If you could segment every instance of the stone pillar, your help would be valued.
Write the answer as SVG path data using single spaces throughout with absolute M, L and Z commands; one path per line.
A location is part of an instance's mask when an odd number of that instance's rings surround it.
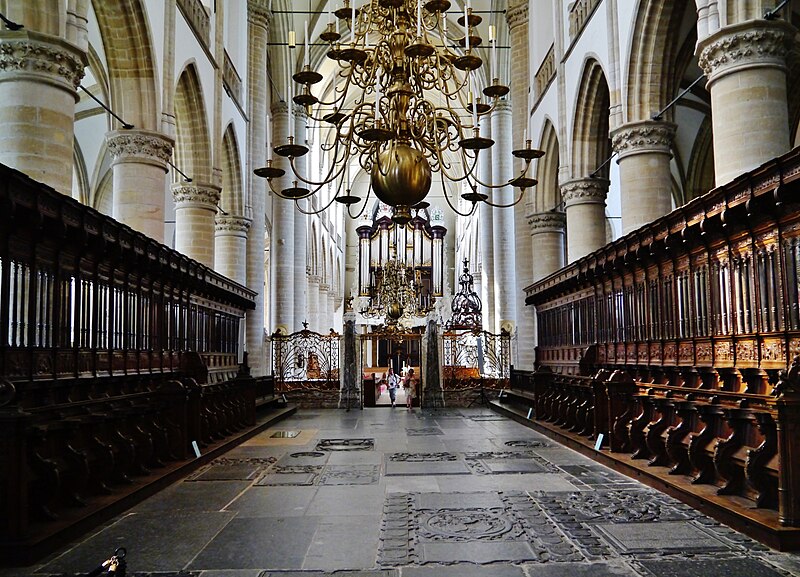
M 475 271 L 473 277 L 478 287 L 482 305 L 482 318 L 483 328 L 491 332 L 495 332 L 495 304 L 496 298 L 493 281 L 495 265 L 494 242 L 494 235 L 493 231 L 494 221 L 493 214 L 494 208 L 486 203 L 480 203 L 478 207 L 479 213 L 477 232 L 481 258 L 480 263 L 472 263 L 471 270 Z M 492 183 L 492 162 L 495 157 L 493 148 L 480 152 L 478 163 L 479 179 L 486 183 Z M 482 132 L 484 137 L 491 137 L 492 128 L 490 122 L 486 122 Z M 488 195 L 490 201 L 494 202 L 493 190 L 482 187 L 480 192 Z
M 294 282 L 294 311 L 295 330 L 301 330 L 300 322 L 308 319 L 307 303 L 309 286 L 308 277 L 308 216 L 302 213 L 300 209 L 307 210 L 309 199 L 303 199 L 291 204 L 294 217 L 294 270 L 293 274 Z M 296 143 L 305 144 L 306 138 L 307 116 L 303 107 L 296 106 L 294 117 L 295 121 L 294 134 Z M 309 174 L 308 155 L 295 159 L 295 165 L 297 172 L 305 177 Z M 301 186 L 307 186 L 301 182 Z
M 568 264 L 600 248 L 606 244 L 605 202 L 610 182 L 600 178 L 588 178 L 570 181 L 561 185 L 561 190 L 566 209 Z
M 244 181 L 252 209 L 251 216 L 252 220 L 247 239 L 247 286 L 256 292 L 255 309 L 247 312 L 246 333 L 246 345 L 251 372 L 255 377 L 267 374 L 264 346 L 265 310 L 267 299 L 265 292 L 265 265 L 264 261 L 266 224 L 265 217 L 268 187 L 264 179 L 254 176 L 253 170 L 264 165 L 267 157 L 266 144 L 266 127 L 269 102 L 269 80 L 267 76 L 267 49 L 270 14 L 268 7 L 270 0 L 249 0 L 247 16 L 248 24 L 247 95 L 248 121 L 248 164 Z
M 62 39 L 23 29 L 18 31 L 0 31 L 0 162 L 18 170 L 68 196 L 72 194 L 74 127 L 75 104 L 78 100 L 77 89 L 83 77 L 87 59 L 86 54 L 74 45 Z
M 271 244 L 271 281 L 272 296 L 270 300 L 273 326 L 271 332 L 282 328 L 286 334 L 294 332 L 294 254 L 295 238 L 294 221 L 295 203 L 272 194 L 273 224 Z M 287 140 L 288 109 L 285 103 L 276 103 L 272 109 L 274 142 L 284 144 Z M 274 156 L 274 165 L 287 171 L 287 175 L 272 183 L 277 191 L 289 187 L 289 176 L 291 172 L 288 161 L 281 157 Z
M 307 285 L 308 289 L 306 317 L 309 323 L 310 330 L 322 333 L 324 332 L 320 317 L 320 284 L 321 278 L 317 275 L 311 274 L 307 276 Z
M 533 260 L 533 281 L 535 282 L 548 276 L 564 266 L 566 219 L 566 215 L 561 212 L 544 212 L 530 215 L 528 221 L 532 246 L 536 246 L 536 254 Z
M 620 173 L 622 202 L 622 234 L 624 235 L 672 211 L 672 176 L 670 170 L 671 146 L 677 127 L 672 123 L 657 121 L 643 121 L 623 125 L 612 133 L 612 146 L 618 157 L 617 161 Z
M 320 332 L 327 333 L 333 326 L 333 310 L 331 306 L 333 302 L 330 296 L 330 287 L 326 282 L 321 282 L 319 285 L 318 307 L 320 320 L 319 321 Z
M 247 233 L 251 226 L 251 220 L 244 217 L 229 215 L 217 215 L 216 220 L 215 257 L 216 262 L 215 271 L 245 286 L 247 279 Z
M 221 192 L 219 187 L 212 185 L 196 185 L 188 183 L 178 183 L 172 185 L 173 198 L 175 202 L 175 249 L 189 257 L 209 267 L 214 269 L 215 219 Z
M 434 409 L 444 406 L 443 390 L 441 382 L 438 325 L 438 318 L 435 312 L 429 314 L 426 321 L 426 327 L 424 339 L 424 379 L 422 383 L 422 391 L 417 393 L 420 397 L 420 407 Z
M 157 132 L 137 129 L 113 131 L 106 134 L 106 143 L 113 160 L 113 217 L 119 221 L 160 242 L 164 243 L 164 205 L 166 181 L 166 175 L 174 144 L 173 139 Z
M 528 99 L 528 90 L 531 84 L 529 65 L 529 19 L 528 0 L 509 0 L 506 18 L 509 28 L 510 56 L 510 79 L 501 79 L 501 82 L 507 82 L 511 88 L 510 99 L 513 105 L 511 134 L 514 149 L 524 148 L 523 134 L 528 123 L 530 110 Z M 516 368 L 533 370 L 536 337 L 535 324 L 535 312 L 532 307 L 525 306 L 524 288 L 532 282 L 532 263 L 534 255 L 529 235 L 518 232 L 526 230 L 527 216 L 531 209 L 527 206 L 532 199 L 531 191 L 527 190 L 525 199 L 514 207 L 514 219 L 515 235 L 514 250 L 516 258 L 516 283 L 515 292 L 517 308 L 517 346 L 512 357 Z
M 786 21 L 751 21 L 723 28 L 698 43 L 699 65 L 708 79 L 707 84 L 711 97 L 713 140 L 716 186 L 724 185 L 740 175 L 789 150 L 790 142 L 787 100 L 786 59 L 795 31 Z
M 494 277 L 492 281 L 498 288 L 495 301 L 495 322 L 491 330 L 497 333 L 502 326 L 511 332 L 516 325 L 517 313 L 517 301 L 520 297 L 514 292 L 517 288 L 515 248 L 515 222 L 513 208 L 493 208 L 493 223 Z M 507 182 L 513 178 L 512 139 L 502 137 L 512 132 L 512 107 L 508 101 L 499 101 L 491 115 L 492 135 L 496 136 L 496 142 L 492 148 L 493 160 L 493 178 L 496 183 Z M 519 191 L 513 187 L 507 186 L 495 190 L 492 199 L 495 204 L 511 205 Z
M 361 408 L 361 391 L 360 387 L 362 370 L 359 363 L 358 345 L 359 339 L 357 338 L 355 325 L 356 317 L 354 311 L 350 310 L 344 313 L 344 354 L 341 365 L 341 391 L 339 407 L 348 410 L 352 408 Z

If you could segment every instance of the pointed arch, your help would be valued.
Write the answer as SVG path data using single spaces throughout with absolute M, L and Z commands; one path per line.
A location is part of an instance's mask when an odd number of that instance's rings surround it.
M 212 178 L 211 169 L 211 151 L 208 124 L 202 89 L 198 72 L 194 63 L 189 63 L 182 72 L 177 83 L 174 102 L 176 133 L 174 156 L 176 166 L 195 181 L 206 183 L 211 182 Z M 177 172 L 173 171 L 175 181 L 181 177 Z
M 92 5 L 97 18 L 107 60 L 111 87 L 111 108 L 127 122 L 140 129 L 155 130 L 159 128 L 158 90 L 152 36 L 149 27 L 144 0 L 92 0 Z
M 611 143 L 609 136 L 609 117 L 610 97 L 608 85 L 603 69 L 597 60 L 590 58 L 585 62 L 577 96 L 575 124 L 573 128 L 572 151 L 574 177 L 579 178 L 588 177 L 600 168 L 610 155 Z M 608 179 L 609 168 L 608 163 L 595 175 Z
M 241 158 L 237 138 L 232 124 L 229 124 L 224 133 L 222 144 L 223 151 L 222 158 L 222 187 L 220 205 L 226 213 L 244 217 L 244 204 L 241 167 Z
M 643 0 L 639 3 L 632 36 L 631 57 L 628 71 L 627 94 L 628 107 L 627 116 L 628 121 L 646 120 L 659 111 L 670 101 L 677 90 L 679 77 L 676 73 L 677 57 L 686 34 L 687 23 L 684 18 L 690 0 Z M 689 34 L 696 34 L 696 26 L 690 26 Z
M 539 148 L 546 153 L 537 163 L 537 178 L 538 182 L 534 204 L 535 212 L 539 213 L 557 209 L 562 201 L 558 180 L 559 164 L 559 145 L 557 132 L 551 121 L 547 119 L 543 128 Z

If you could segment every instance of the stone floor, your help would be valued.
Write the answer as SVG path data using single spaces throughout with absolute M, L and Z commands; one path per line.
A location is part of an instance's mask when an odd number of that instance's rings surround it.
M 314 577 L 333 574 L 344 577 L 593 577 L 619 576 L 766 577 L 800 575 L 800 555 L 775 552 L 676 501 L 595 463 L 514 422 L 483 408 L 411 413 L 400 407 L 352 411 L 301 411 L 107 524 L 102 528 L 37 566 L 0 571 L 0 575 L 28 576 L 85 575 L 118 546 L 127 548 L 128 576 L 265 577 Z

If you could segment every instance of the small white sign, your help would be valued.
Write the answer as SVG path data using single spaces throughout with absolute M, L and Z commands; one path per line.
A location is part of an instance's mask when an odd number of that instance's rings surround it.
M 533 408 L 531 406 L 527 414 L 527 419 L 530 420 L 531 418 Z
M 594 449 L 599 451 L 601 449 L 604 437 L 604 434 L 600 433 L 597 438 L 594 448 Z
M 196 441 L 192 441 L 192 447 L 194 451 L 197 458 L 199 458 L 201 455 L 199 448 L 199 447 Z

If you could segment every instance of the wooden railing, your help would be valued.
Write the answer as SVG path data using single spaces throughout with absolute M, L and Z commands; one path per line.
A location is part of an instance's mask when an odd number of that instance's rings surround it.
M 744 530 L 758 528 L 756 536 L 778 547 L 800 547 L 800 525 L 800 313 L 800 149 L 796 149 L 593 253 L 526 289 L 527 303 L 536 306 L 539 330 L 535 373 L 514 373 L 511 393 L 504 401 L 525 415 L 529 409 L 534 422 L 628 471 L 639 468 L 681 497 L 701 502 Z M 726 502 L 717 496 L 738 498 Z
M 570 39 L 573 40 L 579 36 L 585 26 L 588 22 L 596 8 L 600 4 L 601 0 L 574 0 L 569 6 L 569 31 Z
M 0 500 L 0 560 L 25 563 L 41 555 L 82 527 L 83 531 L 119 509 L 116 505 L 136 494 L 146 494 L 157 482 L 195 458 L 193 442 L 202 453 L 255 422 L 256 383 L 237 364 L 239 325 L 246 310 L 254 308 L 254 293 L 171 249 L 0 164 L 0 330 Z

